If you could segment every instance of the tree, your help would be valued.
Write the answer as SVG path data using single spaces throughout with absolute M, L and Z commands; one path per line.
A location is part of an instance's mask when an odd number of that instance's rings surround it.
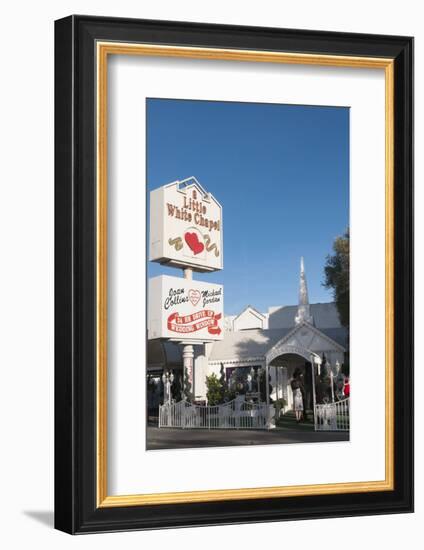
M 206 377 L 207 395 L 208 405 L 212 406 L 220 404 L 224 401 L 225 390 L 221 381 L 216 375 L 215 373 L 210 374 L 212 375 Z
M 327 256 L 324 271 L 325 278 L 323 285 L 325 288 L 333 290 L 333 296 L 339 315 L 341 324 L 349 330 L 349 247 L 349 228 L 344 235 L 338 237 L 334 240 L 333 247 L 333 254 Z
M 333 255 L 328 255 L 324 269 L 325 279 L 323 285 L 328 289 L 332 289 L 341 324 L 347 329 L 347 337 L 345 359 L 342 369 L 343 374 L 349 376 L 349 335 L 350 313 L 350 305 L 349 301 L 350 295 L 350 289 L 349 284 L 350 276 L 350 253 L 350 248 L 349 227 L 344 235 L 338 237 L 334 240 L 333 247 Z

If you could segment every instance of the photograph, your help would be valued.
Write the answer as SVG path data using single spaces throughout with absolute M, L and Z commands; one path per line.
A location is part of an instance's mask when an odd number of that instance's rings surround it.
M 361 376 L 360 367 L 349 362 L 349 308 L 350 252 L 349 243 L 350 107 L 260 103 L 161 98 L 146 98 L 147 263 L 147 308 L 146 421 L 146 450 L 349 441 L 351 378 Z

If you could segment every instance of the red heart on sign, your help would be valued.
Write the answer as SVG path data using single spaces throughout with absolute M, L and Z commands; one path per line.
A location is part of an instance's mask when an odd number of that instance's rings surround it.
M 200 253 L 204 250 L 204 244 L 200 242 L 196 233 L 195 232 L 189 233 L 191 232 L 187 232 L 186 234 L 185 232 L 184 238 L 187 244 L 192 251 L 193 251 L 194 255 L 196 255 Z
M 199 301 L 201 297 L 201 294 L 199 290 L 196 290 L 190 289 L 188 293 L 189 299 L 193 306 L 196 306 Z

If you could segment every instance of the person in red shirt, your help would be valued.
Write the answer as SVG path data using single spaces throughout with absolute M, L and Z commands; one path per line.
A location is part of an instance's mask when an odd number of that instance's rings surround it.
M 344 394 L 344 395 L 347 399 L 350 395 L 350 384 L 349 379 L 350 378 L 346 377 L 343 390 Z

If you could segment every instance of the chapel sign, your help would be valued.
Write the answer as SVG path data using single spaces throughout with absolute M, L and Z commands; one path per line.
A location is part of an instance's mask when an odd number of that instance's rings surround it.
M 189 341 L 206 341 L 219 340 L 223 339 L 223 286 L 209 283 L 170 276 L 164 275 L 149 279 L 149 300 L 148 327 L 150 339 L 161 338 Z
M 222 207 L 210 193 L 206 192 L 195 178 L 192 177 L 182 181 L 175 181 L 150 192 L 150 261 L 177 267 L 187 267 L 200 272 L 220 270 L 223 268 L 223 250 Z

